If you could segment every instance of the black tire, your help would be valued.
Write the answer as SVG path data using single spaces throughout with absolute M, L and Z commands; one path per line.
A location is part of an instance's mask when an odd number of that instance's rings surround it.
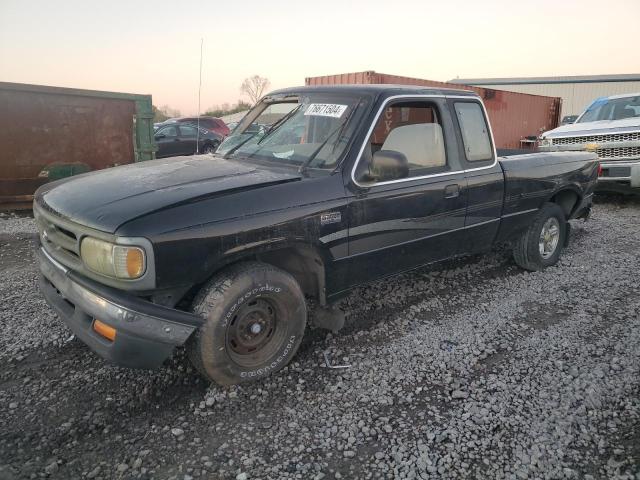
M 229 385 L 261 379 L 287 365 L 298 349 L 306 327 L 307 313 L 305 298 L 298 284 L 291 275 L 270 265 L 257 262 L 249 262 L 233 266 L 218 274 L 203 287 L 194 300 L 191 310 L 205 319 L 205 323 L 196 331 L 187 344 L 187 353 L 192 363 L 205 377 L 222 385 Z
M 209 154 L 214 153 L 217 149 L 219 145 L 219 142 L 212 142 L 214 143 L 209 143 L 203 146 L 203 153 L 205 154 Z
M 556 264 L 561 254 L 562 249 L 566 243 L 567 227 L 567 221 L 563 211 L 556 203 L 546 203 L 540 210 L 534 221 L 526 231 L 515 243 L 513 251 L 513 256 L 517 265 L 524 269 L 532 271 L 537 271 Z M 558 233 L 557 241 L 554 248 L 551 250 L 550 244 L 548 250 L 543 254 L 540 250 L 545 248 L 540 245 L 542 241 L 541 235 L 544 227 L 550 224 L 554 227 L 557 223 Z

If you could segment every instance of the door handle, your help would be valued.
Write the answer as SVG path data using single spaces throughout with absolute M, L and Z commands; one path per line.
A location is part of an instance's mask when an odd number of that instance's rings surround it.
M 179 138 L 175 138 L 174 141 L 174 142 L 178 142 L 181 140 Z
M 460 194 L 460 189 L 458 184 L 453 184 L 451 185 L 447 185 L 444 190 L 444 198 L 455 198 L 459 196 Z

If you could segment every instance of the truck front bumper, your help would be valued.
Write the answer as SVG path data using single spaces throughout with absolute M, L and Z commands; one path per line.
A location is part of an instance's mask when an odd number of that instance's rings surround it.
M 618 191 L 622 192 L 633 191 L 637 193 L 640 188 L 640 160 L 633 162 L 601 162 L 602 173 L 598 180 L 597 190 L 604 191 Z
M 184 344 L 194 330 L 201 325 L 202 319 L 196 315 L 154 304 L 134 296 L 125 294 L 118 290 L 104 286 L 79 276 L 58 263 L 42 248 L 39 248 L 38 259 L 41 273 L 40 280 L 40 288 L 47 301 L 78 338 L 104 359 L 119 365 L 136 368 L 155 368 L 170 356 L 176 346 Z M 116 330 L 114 341 L 109 340 L 95 331 L 93 323 L 96 319 Z

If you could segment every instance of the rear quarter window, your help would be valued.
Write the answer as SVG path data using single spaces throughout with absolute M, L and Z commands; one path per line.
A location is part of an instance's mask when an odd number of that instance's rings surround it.
M 493 160 L 493 154 L 489 130 L 488 126 L 481 107 L 478 103 L 472 102 L 456 102 L 454 105 L 457 118 L 460 126 L 466 159 L 470 162 L 475 162 Z

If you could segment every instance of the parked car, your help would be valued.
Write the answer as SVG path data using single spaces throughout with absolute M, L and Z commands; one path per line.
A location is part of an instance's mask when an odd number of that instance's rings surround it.
M 224 138 L 229 135 L 230 131 L 229 127 L 219 118 L 208 116 L 200 116 L 198 121 L 198 117 L 183 117 L 171 118 L 160 124 L 163 125 L 174 123 L 186 123 L 194 125 L 199 125 L 199 127 L 215 133 Z
M 564 125 L 571 124 L 575 123 L 578 117 L 578 115 L 568 115 L 563 117 L 560 125 Z
M 261 132 L 267 129 L 270 125 L 266 124 L 261 124 L 254 122 L 245 129 L 244 133 L 247 134 L 247 133 L 251 133 L 253 134 Z M 232 132 L 237 126 L 240 122 L 232 122 L 228 124 L 227 124 L 231 131 Z
M 199 134 L 197 126 L 184 123 L 169 123 L 161 126 L 156 130 L 154 136 L 158 149 L 156 153 L 156 158 L 162 158 L 183 155 L 192 155 L 196 153 L 196 144 L 198 141 L 198 147 L 197 152 L 202 153 L 214 153 L 224 138 L 217 133 L 201 128 Z
M 596 151 L 601 161 L 601 172 L 597 190 L 626 193 L 640 193 L 640 93 L 598 98 L 580 115 L 574 124 L 562 126 L 541 134 L 539 145 L 540 151 Z
M 496 242 L 512 242 L 515 262 L 525 270 L 540 270 L 556 264 L 569 238 L 570 220 L 588 216 L 599 165 L 595 154 L 586 152 L 535 153 L 498 159 L 483 103 L 474 92 L 419 87 L 361 85 L 304 87 L 276 91 L 261 100 L 209 159 L 164 159 L 111 169 L 41 186 L 34 201 L 34 213 L 40 234 L 39 260 L 42 294 L 78 337 L 106 360 L 130 367 L 158 367 L 177 346 L 185 344 L 192 363 L 208 378 L 227 385 L 262 378 L 284 367 L 297 352 L 307 325 L 307 296 L 318 306 L 313 319 L 316 325 L 337 331 L 345 317 L 331 306 L 356 286 L 451 257 L 490 250 Z M 262 113 L 277 105 L 281 116 L 266 131 L 244 134 Z

